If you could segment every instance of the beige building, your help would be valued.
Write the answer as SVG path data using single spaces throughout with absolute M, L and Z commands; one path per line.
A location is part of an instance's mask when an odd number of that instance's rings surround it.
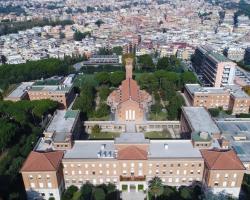
M 44 153 L 32 151 L 29 155 L 22 167 L 21 172 L 25 188 L 27 195 L 27 199 L 48 199 L 54 196 L 55 200 L 60 200 L 60 197 L 64 189 L 64 181 L 61 160 L 63 157 L 63 151 L 48 152 L 44 152 Z
M 234 151 L 235 150 L 226 150 L 210 149 L 208 150 L 201 150 L 201 153 L 204 159 L 205 164 L 204 175 L 203 181 L 206 186 L 213 189 L 214 192 L 220 192 L 224 190 L 229 194 L 233 196 L 238 197 L 240 190 L 243 178 L 245 172 L 245 168 L 244 166 Z
M 211 108 L 217 108 L 221 107 L 224 110 L 231 110 L 233 114 L 245 113 L 249 113 L 250 102 L 250 98 L 249 95 L 244 92 L 240 86 L 234 85 L 230 85 L 223 87 L 215 88 L 217 87 L 203 87 L 198 84 L 186 84 L 184 90 L 184 94 L 186 98 L 191 106 L 197 106 L 204 107 L 208 109 Z
M 72 149 L 66 151 L 63 161 L 65 183 L 67 187 L 73 184 L 79 186 L 88 181 L 94 184 L 110 183 L 115 183 L 120 190 L 143 190 L 147 188 L 149 180 L 156 176 L 160 176 L 164 184 L 175 186 L 185 185 L 189 185 L 194 181 L 202 181 L 204 164 L 199 149 L 194 148 L 190 140 L 154 140 L 152 141 L 145 139 L 142 133 L 123 133 L 120 137 L 109 141 L 76 141 Z
M 28 95 L 30 100 L 34 100 L 49 99 L 55 101 L 56 101 L 60 104 L 62 108 L 67 108 L 73 100 L 75 95 L 72 86 L 62 85 L 33 85 L 28 91 Z

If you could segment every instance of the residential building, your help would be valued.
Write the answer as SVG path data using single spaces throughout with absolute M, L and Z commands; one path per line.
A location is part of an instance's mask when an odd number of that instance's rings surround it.
M 250 65 L 250 47 L 249 47 L 245 49 L 244 62 L 245 64 Z
M 22 175 L 23 181 L 27 196 L 27 199 L 31 200 L 32 199 L 48 199 L 53 196 L 56 200 L 60 200 L 61 195 L 64 190 L 64 183 L 63 170 L 61 161 L 63 157 L 63 151 L 42 152 L 38 152 L 32 151 L 28 156 L 20 171 Z
M 201 46 L 196 50 L 193 59 L 193 64 L 196 71 L 198 73 L 202 76 L 202 80 L 204 84 L 204 85 L 209 86 L 216 87 L 220 87 L 224 85 L 233 84 L 235 75 L 236 65 L 236 64 L 224 56 L 216 52 L 208 47 L 205 47 Z
M 34 83 L 35 82 L 23 82 L 19 85 L 7 95 L 4 99 L 4 100 L 15 101 L 13 102 L 17 101 L 22 100 L 27 100 L 29 99 L 28 92 L 28 91 L 30 88 Z

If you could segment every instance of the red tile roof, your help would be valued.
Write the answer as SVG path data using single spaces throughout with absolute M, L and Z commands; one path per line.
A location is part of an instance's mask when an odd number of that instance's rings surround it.
M 245 168 L 244 166 L 234 151 L 235 150 L 224 150 L 214 149 L 211 149 L 207 150 L 201 150 L 201 153 L 208 168 L 212 170 L 244 170 Z
M 140 101 L 139 88 L 139 87 L 136 81 L 132 79 L 127 79 L 123 81 L 122 82 L 122 83 L 120 87 L 121 93 L 121 102 L 123 102 L 129 100 L 130 98 L 135 101 L 138 102 Z
M 26 171 L 57 171 L 63 157 L 63 153 L 62 151 L 46 152 L 38 152 L 32 151 L 29 155 L 22 167 L 21 172 Z
M 129 146 L 125 148 L 118 151 L 118 158 L 116 159 L 121 160 L 147 160 L 147 153 L 146 151 L 139 148 L 135 146 L 131 145 L 132 146 Z

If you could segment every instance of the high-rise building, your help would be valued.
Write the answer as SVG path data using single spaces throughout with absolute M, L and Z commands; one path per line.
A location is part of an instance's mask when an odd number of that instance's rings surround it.
M 235 75 L 236 65 L 236 64 L 224 56 L 216 52 L 210 48 L 205 46 L 206 47 L 202 46 L 203 47 L 198 47 L 198 49 L 196 49 L 195 53 L 192 59 L 193 63 L 193 65 L 197 73 L 201 75 L 204 85 L 209 86 L 216 87 L 220 87 L 224 85 L 233 84 Z
M 248 47 L 247 49 L 246 47 L 244 58 L 244 63 L 248 65 L 250 65 L 250 47 Z

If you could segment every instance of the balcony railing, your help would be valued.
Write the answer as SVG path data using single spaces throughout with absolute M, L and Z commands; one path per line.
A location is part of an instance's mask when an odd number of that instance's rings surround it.
M 145 181 L 146 180 L 146 176 L 120 176 L 120 181 Z

